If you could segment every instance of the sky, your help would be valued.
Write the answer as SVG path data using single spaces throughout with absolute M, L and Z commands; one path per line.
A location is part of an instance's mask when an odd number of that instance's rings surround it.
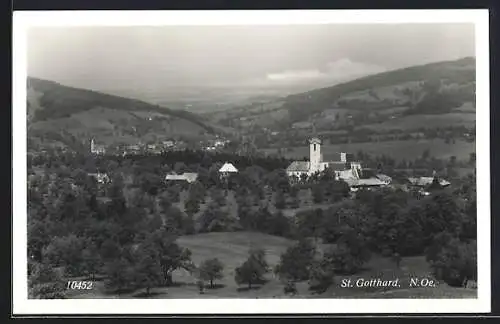
M 474 28 L 472 24 L 378 24 L 340 25 L 222 26 L 162 26 L 140 27 L 36 27 L 28 31 L 28 75 L 79 87 L 109 91 L 133 89 L 151 93 L 172 92 L 176 89 L 219 88 L 261 88 L 300 83 L 333 83 L 366 75 L 408 66 L 455 59 L 475 55 Z

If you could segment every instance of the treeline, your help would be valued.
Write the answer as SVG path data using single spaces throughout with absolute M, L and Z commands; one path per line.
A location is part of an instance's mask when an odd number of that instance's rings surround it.
M 28 159 L 28 167 L 45 167 L 49 168 L 62 166 L 73 169 L 81 168 L 90 172 L 94 172 L 98 169 L 103 172 L 108 171 L 112 171 L 119 167 L 131 167 L 133 166 L 143 168 L 152 172 L 160 172 L 166 170 L 180 172 L 197 172 L 199 168 L 207 168 L 212 167 L 212 164 L 229 162 L 233 164 L 236 168 L 241 169 L 251 166 L 258 166 L 266 170 L 270 171 L 278 169 L 285 169 L 290 163 L 290 159 L 261 156 L 250 156 L 221 152 L 209 153 L 197 150 L 183 150 L 181 151 L 171 151 L 160 154 L 142 154 L 122 156 L 118 155 L 96 156 L 91 156 L 86 152 L 74 152 L 66 151 L 51 152 L 48 154 L 37 154 Z

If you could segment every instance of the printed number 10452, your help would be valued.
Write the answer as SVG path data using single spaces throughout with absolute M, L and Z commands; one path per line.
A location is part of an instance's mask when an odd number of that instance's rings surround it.
M 91 281 L 68 281 L 67 284 L 67 289 L 77 290 L 92 289 L 93 287 L 93 282 Z

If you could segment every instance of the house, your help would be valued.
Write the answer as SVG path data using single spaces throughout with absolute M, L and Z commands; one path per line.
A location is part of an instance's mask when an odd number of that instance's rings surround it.
M 237 169 L 233 164 L 229 163 L 226 162 L 219 170 L 219 174 L 220 173 L 224 175 L 227 175 L 237 173 L 238 171 Z
M 434 177 L 410 177 L 409 179 L 408 177 L 408 182 L 412 185 L 418 187 L 424 187 L 428 186 L 432 184 L 434 180 Z M 443 187 L 449 186 L 451 183 L 446 180 L 442 179 L 437 179 L 439 184 Z
M 168 141 L 164 141 L 161 143 L 165 146 L 163 147 L 169 148 L 174 146 L 174 142 L 171 140 L 166 140 Z
M 370 178 L 366 179 L 345 179 L 344 181 L 352 188 L 363 188 L 376 187 L 380 187 L 386 185 L 386 183 L 377 178 Z
M 387 185 L 391 183 L 392 182 L 392 178 L 386 175 L 382 174 L 376 174 L 375 177 L 376 178 L 382 182 Z
M 225 145 L 225 141 L 221 140 L 217 140 L 214 142 L 214 146 L 217 147 L 223 147 Z
M 126 148 L 126 152 L 129 153 L 137 153 L 141 151 L 141 147 L 138 145 L 128 145 Z
M 185 181 L 189 183 L 192 183 L 196 181 L 198 177 L 198 174 L 196 173 L 184 173 L 179 175 L 174 172 L 167 174 L 165 178 L 166 181 Z
M 106 153 L 106 149 L 105 148 L 103 145 L 97 145 L 94 140 L 93 138 L 91 139 L 90 150 L 91 154 L 102 155 Z
M 96 179 L 99 184 L 106 184 L 110 182 L 110 179 L 106 173 L 102 173 L 98 172 L 99 173 L 89 173 L 88 175 Z

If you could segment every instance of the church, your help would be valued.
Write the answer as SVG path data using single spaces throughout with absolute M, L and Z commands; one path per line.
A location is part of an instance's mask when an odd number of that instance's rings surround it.
M 91 139 L 90 150 L 91 154 L 102 155 L 106 153 L 106 150 L 104 146 L 103 145 L 99 145 L 95 143 L 94 139 L 93 138 Z
M 360 179 L 361 169 L 361 163 L 353 160 L 352 154 L 342 153 L 338 153 L 333 156 L 330 161 L 324 161 L 321 151 L 321 139 L 315 137 L 309 141 L 310 161 L 293 161 L 286 170 L 287 174 L 290 178 L 295 178 L 300 179 L 304 177 L 309 177 L 314 174 L 322 172 L 327 169 L 334 171 L 337 179 L 350 180 Z

